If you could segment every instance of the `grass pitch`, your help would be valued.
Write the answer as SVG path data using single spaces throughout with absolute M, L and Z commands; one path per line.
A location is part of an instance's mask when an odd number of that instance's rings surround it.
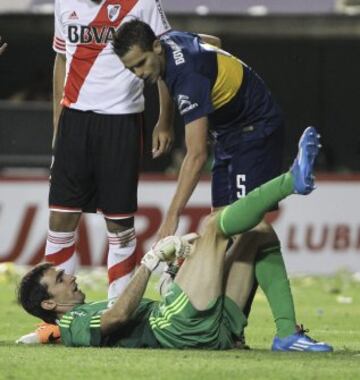
M 247 341 L 253 349 L 249 351 L 234 350 L 226 351 L 167 350 L 91 348 L 66 348 L 62 346 L 18 346 L 13 342 L 20 336 L 33 330 L 34 325 L 37 321 L 24 313 L 15 301 L 15 285 L 19 277 L 19 272 L 17 268 L 2 265 L 0 274 L 0 379 L 32 379 L 36 380 L 95 379 L 103 380 L 108 379 L 165 379 L 169 380 L 214 379 L 218 380 L 235 379 L 303 379 L 326 379 L 347 380 L 360 379 L 360 276 L 340 273 L 333 277 L 305 277 L 291 280 L 296 306 L 298 320 L 311 330 L 310 336 L 331 343 L 335 349 L 335 353 L 323 354 L 287 353 L 273 353 L 269 351 L 274 333 L 274 324 L 264 295 L 260 291 L 256 297 L 246 334 Z M 106 297 L 105 271 L 81 274 L 79 281 L 89 300 L 98 300 Z M 147 296 L 155 296 L 153 282 L 147 290 Z

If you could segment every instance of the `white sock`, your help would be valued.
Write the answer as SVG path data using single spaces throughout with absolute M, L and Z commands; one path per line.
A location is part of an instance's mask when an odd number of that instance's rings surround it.
M 119 296 L 129 282 L 135 269 L 136 263 L 136 258 L 135 253 L 136 243 L 135 228 L 130 228 L 130 229 L 117 233 L 112 233 L 108 232 L 109 248 L 107 261 L 108 269 L 109 286 L 108 291 L 108 298 L 110 299 Z
M 75 232 L 56 232 L 49 230 L 47 239 L 46 243 L 45 254 L 45 261 L 53 263 L 57 267 L 64 270 L 66 274 L 74 275 L 76 268 L 77 262 L 75 252 Z

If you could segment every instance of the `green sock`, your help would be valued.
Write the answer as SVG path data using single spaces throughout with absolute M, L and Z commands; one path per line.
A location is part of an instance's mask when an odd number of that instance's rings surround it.
M 255 267 L 255 276 L 261 288 L 267 297 L 273 316 L 276 325 L 277 335 L 280 339 L 295 333 L 296 329 L 296 322 L 294 304 L 290 286 L 285 266 L 279 245 L 261 251 L 256 260 Z
M 220 214 L 218 218 L 218 221 L 220 229 L 226 236 L 231 236 L 249 230 L 258 224 L 263 218 L 266 212 L 274 206 L 275 204 L 293 193 L 293 178 L 291 173 L 289 172 L 277 177 L 270 181 L 253 190 L 243 198 L 241 198 L 225 208 Z

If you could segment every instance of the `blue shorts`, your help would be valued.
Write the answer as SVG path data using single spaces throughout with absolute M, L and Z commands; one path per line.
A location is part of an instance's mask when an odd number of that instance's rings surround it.
M 284 128 L 281 126 L 272 133 L 265 137 L 253 140 L 247 141 L 240 140 L 238 144 L 233 145 L 225 151 L 215 144 L 214 151 L 214 161 L 212 169 L 212 207 L 219 207 L 225 206 L 242 197 L 255 188 L 275 177 L 281 174 L 282 170 L 282 160 L 284 136 L 283 135 Z

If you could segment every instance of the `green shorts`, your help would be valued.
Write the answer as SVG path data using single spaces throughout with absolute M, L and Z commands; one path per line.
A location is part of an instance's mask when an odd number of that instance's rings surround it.
M 236 303 L 226 296 L 222 296 L 210 303 L 207 309 L 202 311 L 197 310 L 190 302 L 187 296 L 178 285 L 174 283 L 169 290 L 164 299 L 155 306 L 150 316 L 150 324 L 155 337 L 163 348 L 176 348 L 181 349 L 185 348 L 224 349 L 229 349 L 234 347 L 234 343 L 239 339 L 247 323 L 246 318 Z

